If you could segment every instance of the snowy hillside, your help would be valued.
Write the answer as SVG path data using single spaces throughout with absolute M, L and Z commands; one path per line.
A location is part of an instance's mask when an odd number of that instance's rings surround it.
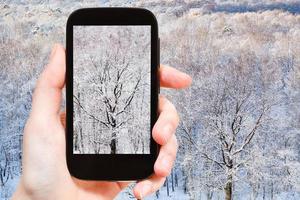
M 21 146 L 23 129 L 31 107 L 31 97 L 36 80 L 47 60 L 50 48 L 54 42 L 65 42 L 65 25 L 68 15 L 74 10 L 81 7 L 110 6 L 139 6 L 148 8 L 157 15 L 161 41 L 161 62 L 175 67 L 193 75 L 193 84 L 191 88 L 181 91 L 162 90 L 176 105 L 181 117 L 181 123 L 177 133 L 180 146 L 175 167 L 162 189 L 148 199 L 222 199 L 231 196 L 235 199 L 300 199 L 300 56 L 300 11 L 299 1 L 269 0 L 259 1 L 255 0 L 231 1 L 186 1 L 182 0 L 148 1 L 46 1 L 38 0 L 30 2 L 18 0 L 8 1 L 0 0 L 0 140 L 0 199 L 8 199 L 14 190 L 20 173 Z M 132 199 L 132 194 L 125 190 L 117 199 Z

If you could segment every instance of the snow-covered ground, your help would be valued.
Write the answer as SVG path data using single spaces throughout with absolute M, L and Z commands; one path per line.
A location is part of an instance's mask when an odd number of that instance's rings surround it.
M 258 195 L 255 199 L 252 195 L 248 190 L 248 193 L 246 192 L 237 195 L 236 194 L 234 199 L 245 200 L 253 200 L 251 199 L 260 200 L 266 200 L 270 199 L 275 200 L 299 200 L 300 198 L 300 193 L 290 192 L 292 193 L 284 192 L 280 193 L 273 196 L 273 199 L 269 196 Z M 145 200 L 190 200 L 194 199 L 189 196 L 189 195 L 184 193 L 184 191 L 180 188 L 176 188 L 174 192 L 172 192 L 170 187 L 170 193 L 168 197 L 167 192 L 167 191 L 166 187 L 162 187 L 159 192 L 159 196 L 156 196 L 156 194 L 151 195 L 146 197 Z M 224 199 L 224 194 L 223 196 L 222 192 L 214 193 L 210 199 L 207 197 L 207 193 L 199 191 L 197 195 L 199 200 L 221 200 Z M 123 192 L 119 194 L 115 200 L 122 200 L 129 199 L 133 198 L 133 196 L 128 194 L 128 190 L 124 190 Z
M 19 177 L 17 177 L 13 179 L 9 179 L 7 183 L 2 188 L 0 185 L 0 200 L 6 200 L 10 199 L 10 198 L 13 193 L 14 192 L 19 180 Z

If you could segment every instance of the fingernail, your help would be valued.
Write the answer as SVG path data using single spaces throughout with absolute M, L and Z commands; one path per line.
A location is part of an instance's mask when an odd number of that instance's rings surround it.
M 189 82 L 189 84 L 191 84 L 193 80 L 191 76 L 189 75 L 187 75 L 187 78 Z
M 184 72 L 180 71 L 183 76 L 190 77 L 191 79 L 190 75 Z
M 150 192 L 151 188 L 152 187 L 148 184 L 143 184 L 143 185 L 140 192 L 140 198 L 142 199 Z
M 54 44 L 52 48 L 51 53 L 49 59 L 52 60 L 56 52 L 58 45 L 59 44 Z
M 182 71 L 184 78 L 185 78 L 188 83 L 189 81 L 189 86 L 192 82 L 192 77 L 190 75 L 183 72 Z

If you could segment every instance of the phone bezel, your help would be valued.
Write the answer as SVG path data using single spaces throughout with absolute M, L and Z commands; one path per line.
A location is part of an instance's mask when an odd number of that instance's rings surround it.
M 158 26 L 155 16 L 149 10 L 137 8 L 85 8 L 74 11 L 68 18 L 66 29 L 66 115 L 66 147 L 67 165 L 71 175 L 77 178 L 87 180 L 134 180 L 143 179 L 151 175 L 154 170 L 154 163 L 157 157 L 159 147 L 152 137 L 152 129 L 158 117 L 158 104 L 159 82 L 158 74 L 159 62 L 159 51 Z M 151 25 L 151 114 L 150 118 L 151 124 L 151 129 L 148 133 L 151 135 L 150 150 L 150 154 L 73 154 L 73 26 L 81 25 L 85 26 L 90 25 L 96 26 L 107 25 Z

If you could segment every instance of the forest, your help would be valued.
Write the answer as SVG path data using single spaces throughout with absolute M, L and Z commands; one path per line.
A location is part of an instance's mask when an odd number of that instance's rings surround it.
M 299 192 L 299 144 L 300 135 L 299 128 L 300 112 L 298 108 L 300 99 L 299 86 L 299 37 L 300 32 L 298 24 L 300 17 L 278 11 L 270 11 L 259 13 L 227 14 L 220 13 L 204 15 L 192 13 L 176 20 L 174 24 L 164 27 L 162 41 L 162 61 L 179 66 L 193 76 L 193 84 L 191 88 L 186 90 L 184 95 L 180 92 L 175 93 L 166 91 L 181 112 L 181 125 L 177 133 L 181 143 L 178 158 L 178 162 L 183 170 L 184 182 L 189 198 L 196 199 L 277 199 L 288 192 L 290 196 L 285 199 L 298 198 L 293 196 Z M 175 39 L 180 42 L 175 48 L 169 48 Z M 167 37 L 171 32 L 173 37 Z
M 161 63 L 172 66 L 193 76 L 193 83 L 190 88 L 183 90 L 162 89 L 161 93 L 171 99 L 180 114 L 181 122 L 176 134 L 179 141 L 179 150 L 174 168 L 162 188 L 148 199 L 183 199 L 201 200 L 234 199 L 267 200 L 284 199 L 295 200 L 300 199 L 300 60 L 300 15 L 296 5 L 294 11 L 289 10 L 296 1 L 263 1 L 264 5 L 254 0 L 232 1 L 177 1 L 121 1 L 53 2 L 33 3 L 29 6 L 25 6 L 17 1 L 10 3 L 4 2 L 0 4 L 0 93 L 0 199 L 8 199 L 14 190 L 21 171 L 22 132 L 31 107 L 31 98 L 36 80 L 47 60 L 52 43 L 59 42 L 64 43 L 66 18 L 72 10 L 81 7 L 104 6 L 136 6 L 148 8 L 154 12 L 158 18 L 161 47 Z M 117 199 L 131 199 L 133 197 L 128 187 Z M 91 116 L 85 115 L 86 119 L 91 121 Z
M 74 132 L 73 147 L 75 153 L 110 154 L 150 154 L 150 63 L 150 27 L 144 26 L 74 26 L 74 91 L 73 97 L 74 107 Z

